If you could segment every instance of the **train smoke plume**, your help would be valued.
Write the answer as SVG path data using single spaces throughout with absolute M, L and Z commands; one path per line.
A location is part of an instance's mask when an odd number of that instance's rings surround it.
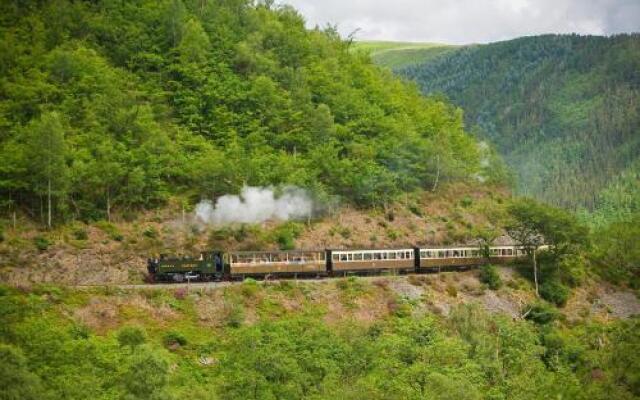
M 313 211 L 313 201 L 305 190 L 292 186 L 285 187 L 280 191 L 276 191 L 272 188 L 266 188 L 245 186 L 239 195 L 225 195 L 217 199 L 215 206 L 208 200 L 204 200 L 197 204 L 195 212 L 197 217 L 204 222 L 221 225 L 232 223 L 259 223 L 271 219 L 285 220 L 306 218 L 311 216 Z

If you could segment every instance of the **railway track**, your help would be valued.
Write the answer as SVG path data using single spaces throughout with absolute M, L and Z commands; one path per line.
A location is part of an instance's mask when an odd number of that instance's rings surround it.
M 235 280 L 231 281 L 206 282 L 160 283 L 132 284 L 106 284 L 84 285 L 73 285 L 68 287 L 75 289 L 94 289 L 107 288 L 112 289 L 135 290 L 170 289 L 186 288 L 195 290 L 204 289 L 213 289 L 242 284 L 243 280 Z M 297 284 L 315 284 L 345 278 L 341 275 L 339 276 L 329 276 L 313 278 L 306 277 L 302 278 L 288 278 L 282 277 L 275 279 L 269 279 L 265 280 L 257 279 L 256 282 L 263 285 L 273 284 L 283 281 L 293 282 Z M 348 275 L 351 276 L 356 276 L 360 279 L 369 280 L 374 280 L 380 278 L 387 278 L 412 275 L 416 274 L 389 275 L 380 274 L 374 275 Z M 433 271 L 428 273 L 438 272 Z

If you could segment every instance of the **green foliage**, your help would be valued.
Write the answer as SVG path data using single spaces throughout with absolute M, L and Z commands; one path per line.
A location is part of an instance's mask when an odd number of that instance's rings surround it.
M 124 236 L 120 232 L 116 226 L 106 221 L 102 220 L 95 223 L 95 226 L 102 230 L 105 233 L 113 240 L 118 241 L 124 241 Z
M 618 283 L 630 283 L 633 287 L 640 288 L 640 246 L 638 246 L 638 239 L 640 236 L 640 212 L 626 221 L 614 222 L 609 225 L 597 230 L 594 235 L 594 246 L 591 257 L 595 262 L 597 268 L 596 270 L 600 275 L 613 282 Z
M 470 207 L 473 203 L 473 199 L 469 196 L 467 195 L 461 200 L 460 201 L 460 205 L 465 208 L 466 208 Z
M 142 328 L 135 326 L 129 326 L 121 328 L 117 334 L 117 338 L 118 342 L 121 347 L 129 347 L 131 351 L 140 346 L 146 342 L 146 334 Z
M 142 233 L 145 237 L 152 239 L 156 239 L 157 238 L 159 233 L 155 227 L 149 226 L 144 229 Z
M 187 344 L 187 340 L 185 336 L 181 333 L 177 331 L 170 331 L 166 333 L 165 333 L 163 337 L 163 341 L 165 345 L 169 347 L 177 345 L 181 346 L 185 346 Z
M 122 383 L 125 388 L 128 396 L 124 398 L 140 399 L 159 399 L 166 398 L 163 394 L 167 379 L 169 368 L 168 363 L 156 353 L 149 351 L 143 351 L 133 356 L 133 360 L 122 377 Z
M 637 72 L 640 66 L 640 35 L 582 36 L 573 34 L 533 36 L 495 43 L 456 48 L 437 58 L 430 58 L 396 71 L 401 75 L 415 80 L 425 94 L 448 98 L 464 110 L 466 122 L 478 136 L 492 143 L 517 175 L 517 191 L 522 195 L 532 196 L 555 205 L 572 209 L 601 207 L 605 210 L 623 214 L 628 206 L 638 202 L 627 195 L 632 187 L 637 194 L 637 171 L 637 155 L 640 151 L 640 143 L 637 139 L 640 116 L 638 112 L 640 100 Z M 598 211 L 598 217 L 606 215 Z
M 266 186 L 295 185 L 308 188 L 317 196 L 334 196 L 359 206 L 381 206 L 402 192 L 432 187 L 434 181 L 463 180 L 483 175 L 482 154 L 474 139 L 464 132 L 461 112 L 443 100 L 423 98 L 416 89 L 373 65 L 368 55 L 350 51 L 351 42 L 342 40 L 333 28 L 306 30 L 303 17 L 290 7 L 243 1 L 193 3 L 173 0 L 124 4 L 106 0 L 91 3 L 63 0 L 26 7 L 3 6 L 0 24 L 1 51 L 0 152 L 0 194 L 3 214 L 19 207 L 52 222 L 110 220 L 115 213 L 128 219 L 142 209 L 162 205 L 171 195 L 188 193 L 190 198 L 209 198 L 240 191 L 243 185 Z
M 538 324 L 543 325 L 550 323 L 559 318 L 559 313 L 556 308 L 544 302 L 537 302 L 527 306 L 526 316 L 525 318 Z
M 496 267 L 490 264 L 481 267 L 480 272 L 480 281 L 488 286 L 491 290 L 495 290 L 499 289 L 502 285 L 502 281 L 499 273 Z
M 45 251 L 50 247 L 51 243 L 47 237 L 40 235 L 35 237 L 34 236 L 33 242 L 36 247 L 39 251 Z
M 88 238 L 88 234 L 85 228 L 77 228 L 73 230 L 73 235 L 76 240 L 87 240 Z
M 569 297 L 570 293 L 570 289 L 561 283 L 554 279 L 550 279 L 543 282 L 540 287 L 540 296 L 544 299 L 560 307 L 565 305 Z
M 290 250 L 295 248 L 295 239 L 299 237 L 303 230 L 303 225 L 295 222 L 288 222 L 281 225 L 274 230 L 273 234 L 274 240 L 279 246 L 280 250 Z
M 341 297 L 349 290 L 354 309 L 337 309 L 339 313 L 372 316 L 362 305 L 388 307 L 388 313 L 372 320 L 345 318 L 326 320 L 332 311 L 300 292 L 305 285 L 283 289 L 278 285 L 260 286 L 260 294 L 251 300 L 260 309 L 278 299 L 295 300 L 299 309 L 281 314 L 259 315 L 249 323 L 210 325 L 194 315 L 188 300 L 180 302 L 186 307 L 172 309 L 171 330 L 163 330 L 164 321 L 142 318 L 148 306 L 135 307 L 141 294 L 121 290 L 110 294 L 41 287 L 30 293 L 8 288 L 0 297 L 0 365 L 1 399 L 58 399 L 115 398 L 119 399 L 218 398 L 233 399 L 258 398 L 333 399 L 337 398 L 410 399 L 538 399 L 553 396 L 568 399 L 633 399 L 640 394 L 637 350 L 640 345 L 640 322 L 637 318 L 569 324 L 549 323 L 548 311 L 544 313 L 545 324 L 535 324 L 486 311 L 480 304 L 453 305 L 446 317 L 414 312 L 416 305 L 362 279 L 345 279 Z M 128 304 L 118 314 L 104 325 L 80 328 L 68 318 L 69 312 L 84 311 L 97 295 L 102 303 Z M 139 321 L 160 340 L 151 340 L 132 351 L 115 345 L 112 328 L 123 330 L 132 318 Z M 198 308 L 216 298 L 222 302 L 209 305 L 217 318 L 220 312 L 226 318 L 229 308 L 242 309 L 245 300 L 234 287 L 223 288 L 223 300 L 216 294 L 200 292 Z M 172 300 L 171 290 L 158 289 L 142 296 L 156 306 Z M 370 299 L 388 293 L 383 304 Z M 43 294 L 57 292 L 55 303 Z M 166 345 L 174 349 L 181 342 L 179 351 L 167 352 Z M 541 319 L 540 309 L 533 315 Z
M 2 343 L 0 343 L 0 386 L 2 389 L 0 392 L 0 399 L 5 400 L 19 400 L 42 399 L 44 393 L 41 381 L 39 376 L 30 371 L 27 359 L 19 348 Z
M 575 254 L 581 249 L 588 244 L 589 239 L 588 235 L 589 231 L 573 214 L 561 209 L 545 205 L 530 199 L 516 199 L 509 207 L 509 212 L 514 220 L 506 227 L 509 234 L 516 242 L 525 247 L 530 248 L 544 244 L 550 245 L 552 253 L 559 257 L 570 254 Z

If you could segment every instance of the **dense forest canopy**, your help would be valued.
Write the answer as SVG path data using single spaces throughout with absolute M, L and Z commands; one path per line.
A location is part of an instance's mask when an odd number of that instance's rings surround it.
M 518 192 L 564 207 L 594 209 L 606 208 L 607 212 L 628 217 L 631 198 L 640 196 L 637 182 L 638 166 L 637 162 L 640 151 L 640 34 L 605 37 L 566 35 L 549 35 L 523 38 L 491 44 L 462 47 L 419 65 L 406 66 L 398 71 L 401 75 L 416 80 L 426 94 L 442 93 L 464 109 L 466 124 L 493 143 L 516 173 Z M 635 186 L 629 177 L 636 177 Z
M 420 97 L 419 91 L 372 65 L 367 56 L 349 53 L 350 42 L 341 40 L 334 28 L 306 30 L 303 18 L 291 7 L 241 0 L 191 1 L 56 1 L 4 1 L 0 7 L 0 194 L 4 214 L 20 210 L 44 221 L 110 218 L 112 211 L 157 206 L 176 193 L 194 199 L 239 191 L 242 186 L 291 184 L 308 188 L 318 196 L 336 196 L 361 206 L 382 204 L 400 192 L 433 186 L 436 180 L 500 178 L 484 160 L 493 155 L 464 132 L 461 112 L 444 101 Z

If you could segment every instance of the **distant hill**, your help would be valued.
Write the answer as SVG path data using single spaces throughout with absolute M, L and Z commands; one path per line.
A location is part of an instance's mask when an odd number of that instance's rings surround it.
M 355 48 L 369 53 L 372 59 L 376 64 L 392 68 L 400 68 L 415 64 L 422 63 L 433 60 L 452 51 L 461 48 L 457 46 L 435 43 L 403 42 L 381 41 L 364 41 L 355 43 Z
M 517 192 L 569 208 L 597 209 L 604 200 L 612 208 L 610 200 L 617 197 L 626 198 L 637 196 L 639 192 L 629 192 L 630 185 L 620 185 L 620 179 L 627 181 L 629 176 L 637 176 L 640 147 L 640 34 L 603 37 L 568 35 L 547 35 L 454 49 L 439 57 L 426 57 L 420 65 L 412 65 L 396 70 L 399 74 L 416 81 L 425 94 L 443 94 L 465 110 L 465 123 L 482 137 L 491 141 L 517 174 Z M 621 196 L 612 195 L 621 186 L 625 188 Z

